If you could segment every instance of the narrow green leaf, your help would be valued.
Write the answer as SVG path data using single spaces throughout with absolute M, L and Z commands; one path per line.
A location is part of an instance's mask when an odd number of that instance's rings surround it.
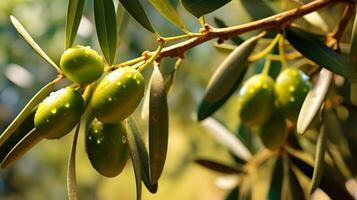
M 39 142 L 42 140 L 41 134 L 38 133 L 35 128 L 34 128 L 13 148 L 1 163 L 1 168 L 4 168 L 13 163 L 17 160 L 19 159 L 34 146 Z
M 121 38 L 125 32 L 126 29 L 128 24 L 129 18 L 129 16 L 127 12 L 123 6 L 122 4 L 118 3 L 116 11 L 117 30 L 118 35 L 117 40 L 117 46 L 119 46 L 121 41 Z
M 130 128 L 130 132 L 134 138 L 135 140 L 137 149 L 141 164 L 142 169 L 141 173 L 143 181 L 148 190 L 152 193 L 156 193 L 158 184 L 151 184 L 150 179 L 150 172 L 149 159 L 148 152 L 144 143 L 141 132 L 136 122 L 134 116 L 133 118 L 132 116 L 128 118 L 128 124 Z
M 348 66 L 348 61 L 341 55 L 337 53 L 315 38 L 312 38 L 310 34 L 308 34 L 301 30 L 296 28 L 291 28 L 286 30 L 286 37 L 288 40 L 300 53 L 320 66 L 325 68 L 335 73 L 348 78 L 353 78 L 351 71 Z
M 223 20 L 217 17 L 214 17 L 214 21 L 217 27 L 219 28 L 223 28 L 228 27 Z M 237 45 L 239 45 L 245 41 L 240 37 L 238 36 L 233 36 L 235 37 L 229 38 Z
M 260 0 L 241 0 L 240 2 L 254 21 L 257 20 L 271 16 L 275 14 L 275 11 L 271 8 L 272 7 L 265 2 L 266 1 Z
M 250 159 L 252 155 L 251 154 L 250 152 L 239 139 L 223 125 L 219 122 L 213 118 L 209 118 L 205 120 L 200 123 L 208 130 L 208 133 L 212 134 L 215 138 L 217 142 L 226 147 L 236 156 L 241 159 L 246 161 Z
M 144 97 L 143 104 L 141 112 L 141 118 L 142 120 L 146 120 L 148 118 L 149 114 L 149 107 L 150 91 L 151 85 L 153 77 L 153 73 L 152 73 L 149 80 L 147 89 L 146 90 L 145 96 Z
M 198 18 L 202 16 L 203 15 L 210 13 L 218 9 L 231 1 L 232 0 L 181 0 L 181 2 L 185 9 Z
M 304 191 L 295 174 L 291 168 L 290 167 L 288 175 L 289 183 L 289 195 L 291 200 L 305 200 L 306 198 L 304 194 Z
M 22 123 L 31 113 L 38 104 L 52 91 L 54 86 L 56 82 L 56 80 L 51 82 L 46 85 L 36 94 L 33 97 L 22 110 L 14 120 L 2 134 L 1 133 L 0 140 L 0 146 L 2 146 L 6 141 L 13 133 Z
M 185 32 L 189 32 L 188 31 L 184 23 L 180 18 L 174 7 L 171 4 L 169 0 L 148 0 L 156 9 L 157 11 L 169 21 L 174 24 Z
M 326 133 L 324 121 L 323 123 L 321 126 L 321 127 L 317 142 L 315 157 L 315 162 L 313 176 L 310 185 L 310 192 L 311 194 L 317 189 L 319 185 L 323 174 L 324 158 L 326 147 Z
M 76 159 L 76 151 L 77 143 L 80 127 L 80 123 L 78 123 L 77 127 L 76 127 L 72 145 L 70 154 L 69 159 L 67 174 L 67 186 L 68 196 L 69 200 L 77 200 L 77 195 L 76 176 L 76 163 L 75 165 Z
M 161 175 L 163 170 L 166 158 L 168 141 L 168 126 L 169 124 L 167 99 L 164 80 L 160 71 L 156 65 L 153 72 L 153 78 L 151 84 L 150 90 L 149 111 L 149 140 L 150 174 L 150 179 L 151 183 L 157 183 L 157 182 Z
M 276 162 L 272 176 L 271 183 L 270 181 L 270 186 L 268 194 L 268 200 L 272 200 L 281 199 L 282 190 L 283 180 L 284 171 L 283 166 L 283 161 L 282 157 L 279 157 Z
M 96 29 L 99 42 L 103 53 L 109 65 L 110 65 L 114 62 L 117 45 L 117 30 L 116 15 L 113 0 L 94 0 L 94 12 Z
M 225 164 L 215 161 L 207 159 L 205 159 L 199 158 L 201 159 L 196 159 L 195 162 L 200 165 L 208 169 L 218 172 L 228 174 L 239 174 L 243 172 L 243 171 L 235 167 L 231 166 L 229 166 Z
M 10 19 L 12 23 L 18 32 L 22 37 L 28 44 L 31 48 L 37 52 L 42 58 L 52 66 L 59 72 L 61 72 L 60 68 L 55 64 L 52 60 L 40 47 L 33 39 L 23 26 L 14 16 L 10 16 Z
M 0 162 L 2 162 L 9 152 L 13 149 L 15 145 L 21 141 L 21 139 L 25 137 L 27 133 L 31 131 L 34 127 L 34 117 L 36 110 L 33 110 L 30 115 L 27 116 L 18 128 L 17 127 L 10 136 L 0 147 Z
M 74 41 L 77 34 L 77 32 L 81 19 L 84 7 L 85 1 L 86 0 L 69 0 L 68 2 L 68 6 L 66 24 L 66 35 L 65 48 L 67 49 L 71 47 Z
M 319 77 L 318 80 L 314 87 L 311 89 L 307 95 L 301 108 L 297 122 L 297 132 L 300 134 L 304 134 L 305 132 L 308 128 L 318 112 L 327 94 L 327 92 L 333 76 L 333 73 L 325 69 L 321 69 Z
M 129 118 L 126 122 L 127 130 L 129 130 L 127 134 L 128 141 L 128 145 L 130 149 L 130 154 L 133 166 L 135 176 L 136 184 L 136 190 L 137 200 L 140 200 L 142 195 L 142 188 L 141 184 L 142 180 L 142 166 L 140 156 L 136 142 L 135 137 L 128 123 Z
M 237 46 L 229 44 L 224 44 L 226 43 L 218 44 L 216 41 L 214 44 L 213 42 L 213 47 L 218 51 L 225 54 L 229 54 L 236 49 Z
M 225 200 L 239 200 L 240 192 L 238 187 L 235 188 L 229 192 L 227 196 L 226 195 Z
M 236 48 L 220 65 L 214 73 L 211 78 L 206 89 L 205 95 L 199 106 L 198 113 L 198 120 L 202 120 L 213 114 L 216 110 L 220 108 L 236 89 L 242 80 L 245 73 L 248 62 L 248 58 L 253 51 L 260 37 L 256 36 L 249 39 Z
M 155 33 L 155 31 L 152 26 L 139 0 L 119 0 L 120 2 L 131 16 L 140 24 L 146 29 L 149 31 L 153 33 Z

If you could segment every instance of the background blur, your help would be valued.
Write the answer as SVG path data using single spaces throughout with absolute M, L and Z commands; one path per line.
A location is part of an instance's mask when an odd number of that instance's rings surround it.
M 225 148 L 215 142 L 213 137 L 195 120 L 198 101 L 202 98 L 204 90 L 210 75 L 225 56 L 217 51 L 212 47 L 212 41 L 195 48 L 188 52 L 178 72 L 173 91 L 169 97 L 170 119 L 170 133 L 168 157 L 163 176 L 159 183 L 159 189 L 157 194 L 153 195 L 145 191 L 143 199 L 206 199 L 222 199 L 227 193 L 227 188 L 217 187 L 222 182 L 229 181 L 230 176 L 221 178 L 220 174 L 209 171 L 193 163 L 193 159 L 199 157 L 211 158 L 228 163 L 234 162 Z M 48 55 L 58 63 L 60 57 L 64 49 L 65 27 L 65 19 L 67 8 L 67 1 L 59 0 L 0 0 L 0 133 L 4 130 L 31 97 L 44 85 L 56 76 L 55 71 L 34 52 L 20 37 L 10 23 L 9 16 L 14 14 Z M 67 161 L 73 134 L 69 134 L 59 141 L 45 140 L 35 147 L 23 158 L 7 169 L 0 171 L 0 199 L 57 199 L 61 200 L 67 198 L 66 185 L 66 175 Z M 103 178 L 92 168 L 84 150 L 82 133 L 77 152 L 77 175 L 79 199 L 135 199 L 135 181 L 130 161 L 123 172 L 115 178 Z M 120 47 L 117 53 L 116 63 L 139 56 L 144 50 L 152 50 L 156 48 L 155 39 L 150 33 L 138 25 L 134 20 L 130 19 L 127 29 L 120 40 Z M 92 1 L 88 0 L 85 6 L 85 12 L 79 30 L 77 39 L 75 43 L 90 46 L 100 52 L 93 22 Z M 218 16 L 233 25 L 242 23 L 250 20 L 240 8 L 238 1 L 233 2 L 208 16 L 207 21 L 213 24 L 213 17 Z M 164 36 L 170 36 L 182 34 L 178 29 L 163 19 L 148 3 L 143 1 L 146 10 L 156 30 Z M 224 110 L 236 111 L 234 97 L 224 107 L 216 116 L 227 119 L 233 130 L 236 126 L 237 118 L 236 112 L 224 112 Z M 199 30 L 199 25 L 193 16 L 186 12 L 178 4 L 180 13 L 191 31 L 195 32 Z M 163 65 L 164 73 L 168 74 L 175 61 L 174 59 L 165 59 Z M 141 130 L 146 130 L 147 123 L 141 120 Z M 141 107 L 135 112 L 139 119 Z M 150 70 L 144 72 L 147 81 Z M 176 6 L 178 1 L 173 1 Z

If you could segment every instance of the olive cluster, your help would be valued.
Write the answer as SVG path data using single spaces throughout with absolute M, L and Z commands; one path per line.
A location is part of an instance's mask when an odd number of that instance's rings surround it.
M 251 77 L 244 83 L 239 93 L 239 116 L 242 123 L 249 126 L 260 126 L 260 133 L 259 135 L 264 145 L 269 149 L 276 150 L 284 144 L 288 134 L 287 125 L 287 120 L 294 124 L 296 124 L 300 109 L 306 96 L 312 85 L 309 79 L 309 77 L 300 70 L 291 68 L 281 71 L 275 82 L 269 75 L 263 74 L 258 74 Z
M 84 100 L 81 93 L 72 87 L 67 87 L 51 93 L 39 106 L 35 114 L 34 123 L 37 130 L 44 138 L 51 139 L 59 139 L 71 131 L 79 122 L 82 114 L 87 106 L 93 118 L 86 133 L 86 150 L 90 161 L 93 167 L 101 174 L 108 177 L 113 177 L 121 172 L 128 158 L 129 152 L 126 129 L 122 121 L 131 115 L 139 104 L 144 94 L 145 82 L 141 73 L 135 69 L 128 67 L 123 67 L 115 70 L 107 74 L 99 81 L 90 98 Z M 68 79 L 75 83 L 82 85 L 89 84 L 99 79 L 102 75 L 104 71 L 104 62 L 101 56 L 89 47 L 80 46 L 76 46 L 65 51 L 61 57 L 60 66 L 63 73 Z

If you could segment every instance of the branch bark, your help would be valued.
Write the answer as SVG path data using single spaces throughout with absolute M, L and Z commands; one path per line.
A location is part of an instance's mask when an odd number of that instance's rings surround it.
M 203 43 L 216 38 L 226 39 L 240 34 L 255 30 L 263 30 L 282 29 L 289 25 L 296 19 L 325 7 L 339 3 L 343 3 L 350 4 L 352 1 L 344 0 L 316 0 L 297 8 L 293 9 L 282 12 L 272 16 L 255 21 L 240 25 L 224 28 L 215 28 L 208 26 L 207 33 L 201 36 L 196 37 L 180 43 L 164 48 L 161 52 L 157 59 L 165 57 L 183 57 L 184 53 L 188 50 Z M 148 55 L 151 55 L 155 52 L 149 52 Z

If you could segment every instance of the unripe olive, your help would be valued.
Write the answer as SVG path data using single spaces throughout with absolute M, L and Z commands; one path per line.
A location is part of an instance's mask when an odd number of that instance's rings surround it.
M 110 124 L 105 124 L 95 119 L 90 125 L 88 132 L 86 136 L 86 151 L 89 159 L 92 165 L 98 172 L 104 176 L 109 177 L 113 177 L 119 174 L 123 169 L 128 159 L 129 152 L 129 148 L 127 143 L 127 139 L 126 130 L 122 123 Z
M 35 126 L 38 132 L 42 134 L 44 138 L 51 139 L 57 139 L 65 135 L 70 132 L 79 121 L 84 105 L 84 101 L 80 93 L 76 90 L 71 87 L 66 87 L 50 94 L 42 103 L 40 103 L 38 108 L 35 114 L 34 121 Z
M 311 89 L 312 85 L 310 81 L 308 76 L 301 71 L 297 69 L 290 69 L 290 68 L 282 71 L 277 78 L 275 86 L 276 90 L 277 99 L 282 112 L 284 116 L 290 120 L 295 123 L 298 117 L 300 109 L 309 90 Z
M 239 95 L 239 100 L 238 104 L 239 110 L 239 116 L 243 124 L 250 126 L 261 125 L 267 121 L 270 117 L 275 108 L 274 104 L 275 96 L 274 87 L 274 83 L 273 79 L 269 76 L 264 74 L 259 74 L 253 76 L 246 81 L 240 90 Z
M 60 67 L 64 75 L 70 80 L 76 83 L 83 84 L 89 83 L 94 81 L 98 79 L 102 74 L 104 70 L 104 62 L 102 57 L 95 51 L 88 47 L 78 45 L 68 49 L 62 54 L 60 62 Z
M 286 141 L 287 135 L 288 137 L 287 125 L 285 119 L 279 111 L 275 111 L 272 115 L 270 119 L 260 127 L 260 131 L 259 135 L 261 140 L 265 147 L 271 150 L 276 150 L 284 145 Z
M 140 72 L 135 69 L 128 67 L 123 67 L 125 68 L 120 68 L 110 73 L 102 79 L 98 85 L 93 93 L 90 105 L 94 114 L 96 118 L 105 123 L 115 123 L 119 122 L 123 120 L 133 113 L 136 108 L 139 104 L 144 94 L 145 84 L 144 79 Z

